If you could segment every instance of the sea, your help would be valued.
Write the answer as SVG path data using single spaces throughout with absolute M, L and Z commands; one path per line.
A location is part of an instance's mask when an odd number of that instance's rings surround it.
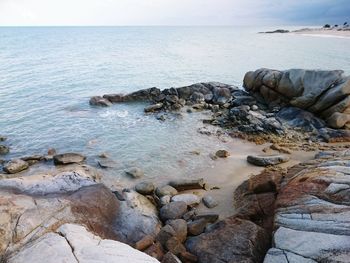
M 126 93 L 149 87 L 167 88 L 184 86 L 199 82 L 216 81 L 241 87 L 244 74 L 248 71 L 264 67 L 283 70 L 293 68 L 320 69 L 341 69 L 350 75 L 350 38 L 324 38 L 312 36 L 285 34 L 258 34 L 258 32 L 274 29 L 258 27 L 0 27 L 0 134 L 9 138 L 5 143 L 11 147 L 10 154 L 1 158 L 6 159 L 35 154 L 45 154 L 49 148 L 55 148 L 59 152 L 78 152 L 87 155 L 90 165 L 97 165 L 98 154 L 105 153 L 117 164 L 115 170 L 116 177 L 128 168 L 136 166 L 142 168 L 147 176 L 154 178 L 161 175 L 181 173 L 189 175 L 212 166 L 214 161 L 207 156 L 214 150 L 227 148 L 226 142 L 198 132 L 203 126 L 202 119 L 211 117 L 205 113 L 182 114 L 171 116 L 167 121 L 160 121 L 152 115 L 146 115 L 143 111 L 145 103 L 116 104 L 108 108 L 91 107 L 88 102 L 91 96 L 109 93 Z

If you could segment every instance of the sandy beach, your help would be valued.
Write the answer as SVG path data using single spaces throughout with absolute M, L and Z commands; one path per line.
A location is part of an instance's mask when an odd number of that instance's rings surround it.
M 320 28 L 322 29 L 304 29 L 298 30 L 291 32 L 293 34 L 309 36 L 320 37 L 325 37 L 344 38 L 350 38 L 350 30 L 346 30 L 330 29 L 326 29 Z

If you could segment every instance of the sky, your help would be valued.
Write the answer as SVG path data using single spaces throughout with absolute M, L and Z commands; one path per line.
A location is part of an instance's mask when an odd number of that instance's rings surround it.
M 350 22 L 350 0 L 0 0 L 0 26 L 71 25 L 322 25 L 326 23 L 335 24 L 341 24 L 346 21 Z

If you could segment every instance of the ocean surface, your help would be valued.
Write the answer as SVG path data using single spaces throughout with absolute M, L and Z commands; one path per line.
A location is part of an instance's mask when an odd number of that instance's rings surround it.
M 207 155 L 214 149 L 226 148 L 224 142 L 197 133 L 197 129 L 203 126 L 199 121 L 205 117 L 200 114 L 187 114 L 162 122 L 152 116 L 143 114 L 144 103 L 118 104 L 108 108 L 98 108 L 89 106 L 88 101 L 90 96 L 111 93 L 131 92 L 138 89 L 152 87 L 165 88 L 182 86 L 205 81 L 217 81 L 240 86 L 245 72 L 262 67 L 281 69 L 297 68 L 342 69 L 350 75 L 350 39 L 324 38 L 285 34 L 256 34 L 270 28 L 202 27 L 43 27 L 12 28 L 0 27 L 0 134 L 7 136 L 11 151 L 7 158 L 40 153 L 45 154 L 48 148 L 56 148 L 58 152 L 76 151 L 87 155 L 92 164 L 98 154 L 106 151 L 117 164 L 116 174 L 121 173 L 126 167 L 138 166 L 145 170 L 147 176 L 155 177 L 159 175 L 179 173 L 189 174 L 193 171 L 211 166 L 212 162 Z M 188 153 L 195 150 L 200 151 L 202 157 Z

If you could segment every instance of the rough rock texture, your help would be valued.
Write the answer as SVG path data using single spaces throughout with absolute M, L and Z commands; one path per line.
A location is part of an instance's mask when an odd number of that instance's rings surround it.
M 113 193 L 104 186 L 95 182 L 96 178 L 94 172 L 87 167 L 73 167 L 71 171 L 60 172 L 21 176 L 17 178 L 0 180 L 0 234 L 0 259 L 5 258 L 10 253 L 16 251 L 25 244 L 40 237 L 49 231 L 55 230 L 61 225 L 65 223 L 75 223 L 87 225 L 90 230 L 99 235 L 105 238 L 117 239 L 119 237 L 111 229 L 118 211 L 119 203 Z
M 97 106 L 102 106 L 106 107 L 108 106 L 112 106 L 112 103 L 108 100 L 100 96 L 95 96 L 91 98 L 89 102 L 91 106 L 92 105 Z
M 7 262 L 10 263 L 24 263 L 28 262 L 45 263 L 64 262 L 68 263 L 101 262 L 107 262 L 124 263 L 128 261 L 138 263 L 159 263 L 159 261 L 125 244 L 114 240 L 102 239 L 99 237 L 86 230 L 86 228 L 80 225 L 70 224 L 64 224 L 54 232 L 47 233 L 38 239 L 27 244 L 17 252 L 10 256 Z
M 120 94 L 107 94 L 102 97 L 97 96 L 90 98 L 90 105 L 92 100 L 96 106 L 97 105 L 106 106 L 106 102 L 100 103 L 102 98 L 112 103 L 136 101 L 147 101 L 153 103 L 153 104 L 145 108 L 145 112 L 152 112 L 165 109 L 174 110 L 178 110 L 186 104 L 195 105 L 202 105 L 201 108 L 204 107 L 203 103 L 208 103 L 216 105 L 224 105 L 232 100 L 232 91 L 237 90 L 237 87 L 232 86 L 216 82 L 209 82 L 207 83 L 199 83 L 188 86 L 177 88 L 173 88 L 161 90 L 157 88 L 152 88 L 140 90 L 126 95 Z
M 198 262 L 203 263 L 211 263 L 215 262 L 219 263 L 234 262 L 261 262 L 264 257 L 269 244 L 269 239 L 267 234 L 264 229 L 255 224 L 250 221 L 245 220 L 234 217 L 230 217 L 217 223 L 204 233 L 198 236 L 189 238 L 186 242 L 186 246 L 189 251 L 198 257 Z
M 299 165 L 290 169 L 283 180 L 276 200 L 275 207 L 274 229 L 276 230 L 273 236 L 273 247 L 269 251 L 264 262 L 268 263 L 275 262 L 349 262 L 350 252 L 350 208 L 349 204 L 350 198 L 350 151 L 343 152 L 323 153 L 318 155 L 318 159 Z
M 344 76 L 343 71 L 339 70 L 330 71 L 312 70 L 293 69 L 284 71 L 280 71 L 268 69 L 259 69 L 254 72 L 247 72 L 244 78 L 244 85 L 245 89 L 255 95 L 257 99 L 266 102 L 271 106 L 278 106 L 289 105 L 309 111 L 323 118 L 331 128 L 349 128 L 350 116 L 350 77 Z
M 16 160 L 12 160 L 4 166 L 3 170 L 7 173 L 12 174 L 14 174 L 22 171 L 28 169 L 29 165 L 27 162 L 20 159 L 14 159 Z
M 144 237 L 148 235 L 156 235 L 159 231 L 161 227 L 161 224 L 158 217 L 158 212 L 156 208 L 152 202 L 144 196 L 134 191 L 129 192 L 123 192 L 122 196 L 124 201 L 119 201 L 120 208 L 115 220 L 113 227 L 114 231 L 118 234 L 119 238 L 122 242 L 133 244 L 140 240 Z
M 80 154 L 76 153 L 63 153 L 65 154 L 61 154 L 55 155 L 53 156 L 53 160 L 55 165 L 65 165 L 77 163 L 82 163 L 86 158 L 86 157 Z

